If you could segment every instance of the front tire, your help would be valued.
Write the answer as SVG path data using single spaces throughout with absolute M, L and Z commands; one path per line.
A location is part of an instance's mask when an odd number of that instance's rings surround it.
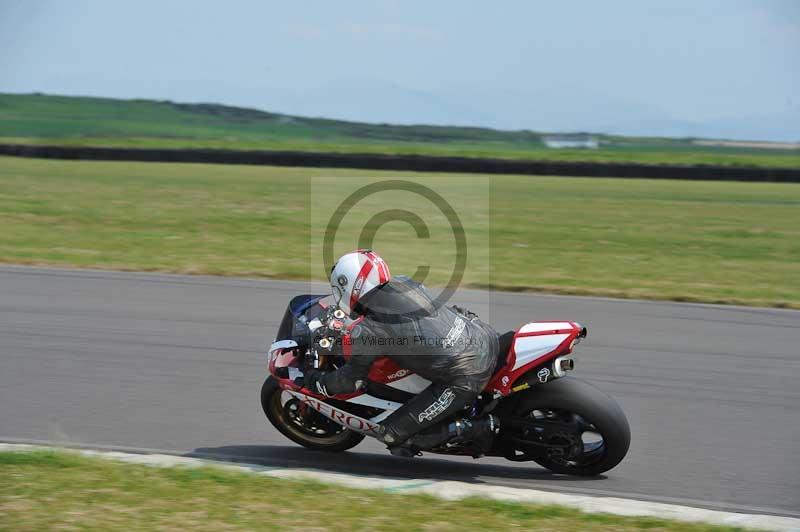
M 261 393 L 261 403 L 263 411 L 273 426 L 286 437 L 298 444 L 310 449 L 332 452 L 343 452 L 355 446 L 364 439 L 364 435 L 344 428 L 320 414 L 311 408 L 303 408 L 299 401 L 280 388 L 273 377 L 268 377 L 262 386 Z
M 623 460 L 630 446 L 630 428 L 624 412 L 615 400 L 589 383 L 575 378 L 568 377 L 559 379 L 526 391 L 516 404 L 511 415 L 516 419 L 526 419 L 545 423 L 549 420 L 562 423 L 568 423 L 578 427 L 575 433 L 562 433 L 555 437 L 541 438 L 534 430 L 513 435 L 535 441 L 540 445 L 523 446 L 522 455 L 555 473 L 582 476 L 596 476 L 613 468 Z

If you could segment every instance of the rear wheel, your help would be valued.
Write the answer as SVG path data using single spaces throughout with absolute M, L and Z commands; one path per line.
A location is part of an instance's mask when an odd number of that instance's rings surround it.
M 304 405 L 296 398 L 287 392 L 281 389 L 273 378 L 268 377 L 263 384 L 261 391 L 261 404 L 265 414 L 274 427 L 292 441 L 310 449 L 337 452 L 345 451 L 355 446 L 364 439 L 363 435 L 347 429 L 323 416 L 315 410 Z
M 618 404 L 608 395 L 586 382 L 573 378 L 562 378 L 527 391 L 515 406 L 506 425 L 501 419 L 501 440 L 506 449 L 507 456 L 514 460 L 531 460 L 556 473 L 583 476 L 598 475 L 613 468 L 626 456 L 630 443 L 630 428 L 624 413 Z

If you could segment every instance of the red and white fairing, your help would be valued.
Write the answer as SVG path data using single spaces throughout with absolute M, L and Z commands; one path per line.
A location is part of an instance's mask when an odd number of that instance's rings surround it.
M 584 329 L 581 325 L 575 322 L 563 321 L 538 321 L 525 324 L 516 331 L 503 368 L 495 374 L 487 386 L 489 390 L 502 395 L 508 395 L 519 379 L 534 369 L 549 363 L 558 357 L 570 354 L 576 342 L 583 333 Z
M 584 333 L 584 328 L 578 323 L 566 321 L 539 321 L 525 324 L 516 331 L 510 349 L 505 355 L 505 362 L 495 373 L 483 390 L 494 395 L 508 395 L 523 377 L 532 371 L 550 364 L 557 358 L 570 354 L 575 343 Z M 297 353 L 293 349 L 294 342 L 281 341 L 274 344 L 270 350 L 269 370 L 286 392 L 300 400 L 303 404 L 316 410 L 325 416 L 353 430 L 374 436 L 377 424 L 402 405 L 372 396 L 362 391 L 337 396 L 338 400 L 384 409 L 382 414 L 371 419 L 365 419 L 343 411 L 325 402 L 327 398 L 301 388 L 293 382 L 294 376 L 299 374 Z M 430 381 L 398 365 L 388 358 L 379 358 L 371 366 L 368 378 L 372 381 L 411 393 L 419 393 L 429 385 Z M 281 378 L 275 370 L 281 367 L 288 367 L 290 378 Z M 345 341 L 345 356 L 349 358 L 349 350 Z

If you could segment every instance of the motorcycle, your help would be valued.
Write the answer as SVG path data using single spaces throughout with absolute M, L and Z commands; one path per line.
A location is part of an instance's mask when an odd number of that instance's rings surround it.
M 599 475 L 615 467 L 626 455 L 630 442 L 630 429 L 625 415 L 616 401 L 587 382 L 566 375 L 574 369 L 573 349 L 587 336 L 587 328 L 572 321 L 534 321 L 499 336 L 500 350 L 494 373 L 475 403 L 458 416 L 479 418 L 492 414 L 500 421 L 489 451 L 483 446 L 478 453 L 469 441 L 447 442 L 426 452 L 451 455 L 498 456 L 515 462 L 532 461 L 556 473 L 583 476 Z M 430 385 L 429 381 L 382 356 L 375 361 L 361 391 L 327 398 L 294 382 L 311 368 L 331 372 L 346 363 L 349 321 L 341 310 L 326 303 L 326 295 L 301 295 L 291 300 L 280 325 L 276 340 L 268 350 L 268 375 L 261 389 L 261 404 L 267 418 L 275 428 L 292 441 L 310 449 L 339 452 L 353 448 L 367 436 L 377 437 L 378 424 L 409 399 Z

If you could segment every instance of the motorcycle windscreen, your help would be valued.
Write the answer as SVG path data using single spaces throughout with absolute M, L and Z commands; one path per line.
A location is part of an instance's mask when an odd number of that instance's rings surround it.
M 306 295 L 295 296 L 290 302 L 285 312 L 277 334 L 276 340 L 280 340 L 291 339 L 307 335 L 309 331 L 305 323 L 298 319 L 306 313 L 310 309 L 320 302 L 326 295 Z

